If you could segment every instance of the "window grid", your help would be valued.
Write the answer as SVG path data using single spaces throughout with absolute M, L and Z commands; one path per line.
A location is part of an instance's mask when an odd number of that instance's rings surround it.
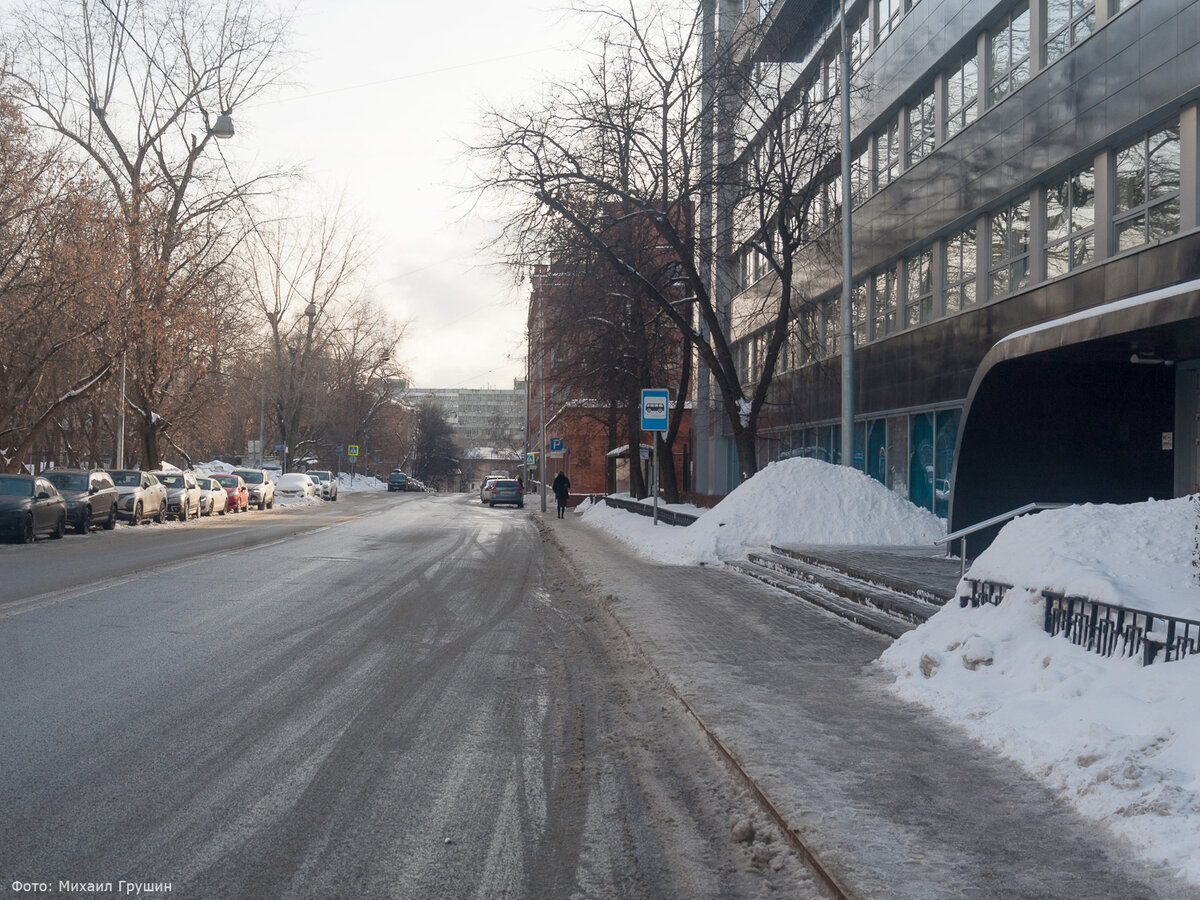
M 1052 62 L 1062 56 L 1073 46 L 1091 34 L 1095 27 L 1095 0 L 1046 0 L 1047 38 L 1045 45 L 1047 63 Z
M 1075 268 L 1092 262 L 1095 256 L 1095 179 L 1093 169 L 1087 168 L 1050 185 L 1046 189 L 1046 256 L 1047 278 L 1056 278 Z
M 900 169 L 899 120 L 894 118 L 884 130 L 874 136 L 875 151 L 876 179 L 876 190 L 882 190 L 898 177 Z
M 946 314 L 950 315 L 976 303 L 976 228 L 971 226 L 948 239 L 946 246 L 946 254 L 944 276 L 944 305 Z
M 977 119 L 979 103 L 979 88 L 978 63 L 976 54 L 962 60 L 958 67 L 947 79 L 947 111 L 946 126 L 947 138 L 953 137 Z
M 906 326 L 911 327 L 932 319 L 933 307 L 933 249 L 927 249 L 906 260 L 906 283 L 905 318 Z
M 874 303 L 872 325 L 872 339 L 878 339 L 895 331 L 898 323 L 897 279 L 894 270 L 888 270 L 874 275 Z
M 1181 165 L 1179 124 L 1175 123 L 1146 137 L 1118 152 L 1116 166 L 1115 226 L 1117 251 L 1122 251 L 1178 233 L 1180 226 L 1180 175 Z
M 1030 72 L 1030 16 L 1028 3 L 1022 3 L 1002 26 L 991 34 L 989 39 L 990 55 L 989 88 L 990 104 L 995 104 L 1029 80 Z
M 1030 217 L 1030 201 L 1025 199 L 991 215 L 989 286 L 989 297 L 995 298 L 1016 292 L 1027 286 L 1029 281 Z
M 936 135 L 936 124 L 934 92 L 931 88 L 927 94 L 923 96 L 908 109 L 909 128 L 906 155 L 906 165 L 911 166 L 934 151 Z
M 878 17 L 879 21 L 878 32 L 878 43 L 880 43 L 895 30 L 903 15 L 903 0 L 878 0 Z

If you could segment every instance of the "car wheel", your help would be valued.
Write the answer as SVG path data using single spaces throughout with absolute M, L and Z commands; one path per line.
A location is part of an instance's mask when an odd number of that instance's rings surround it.
M 104 524 L 105 530 L 111 530 L 115 529 L 117 522 L 117 505 L 113 504 L 110 510 L 110 514 Z
M 267 503 L 267 509 L 272 509 L 273 507 L 273 502 L 274 498 L 273 497 L 271 501 Z
M 160 524 L 164 523 L 167 517 L 167 505 L 165 501 L 160 504 L 156 518 L 156 522 Z
M 27 515 L 23 522 L 19 537 L 21 543 L 28 544 L 34 543 L 35 539 L 35 534 L 34 523 L 32 515 Z
M 143 509 L 140 502 L 135 505 L 135 506 L 131 516 L 131 525 L 136 526 L 141 524 L 143 517 Z
M 63 538 L 66 532 L 66 518 L 65 513 L 57 520 L 54 530 L 50 534 L 50 538 L 57 540 Z
M 493 501 L 489 501 L 489 506 L 490 508 L 494 508 L 495 506 L 495 502 Z
M 76 528 L 77 533 L 82 534 L 88 534 L 92 523 L 92 515 L 90 507 L 86 507 L 81 510 L 78 522 Z

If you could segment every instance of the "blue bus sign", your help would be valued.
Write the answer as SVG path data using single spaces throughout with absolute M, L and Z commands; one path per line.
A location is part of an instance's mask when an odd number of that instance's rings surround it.
M 641 393 L 641 427 L 643 431 L 660 432 L 668 431 L 669 424 L 669 392 L 665 389 L 644 389 Z

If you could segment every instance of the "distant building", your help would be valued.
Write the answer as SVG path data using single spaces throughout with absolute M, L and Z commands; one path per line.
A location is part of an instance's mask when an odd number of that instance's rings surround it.
M 464 451 L 474 448 L 487 448 L 500 451 L 519 451 L 523 448 L 526 410 L 526 382 L 517 378 L 512 389 L 429 388 L 425 389 L 408 387 L 401 393 L 401 400 L 413 406 L 418 406 L 428 399 L 441 407 L 454 430 L 456 441 Z

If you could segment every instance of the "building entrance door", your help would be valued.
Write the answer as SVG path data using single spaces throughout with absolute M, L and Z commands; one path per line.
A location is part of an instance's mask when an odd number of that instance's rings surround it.
M 1176 374 L 1176 403 L 1175 432 L 1172 439 L 1175 462 L 1175 496 L 1185 496 L 1200 491 L 1200 360 L 1191 360 L 1178 364 Z

